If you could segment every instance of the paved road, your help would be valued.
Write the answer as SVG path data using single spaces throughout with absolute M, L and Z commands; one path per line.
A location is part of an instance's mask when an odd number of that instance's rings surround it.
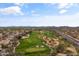
M 79 39 L 73 38 L 72 36 L 65 34 L 62 32 L 56 29 L 53 30 L 60 35 L 68 41 L 71 42 L 76 45 L 79 46 Z

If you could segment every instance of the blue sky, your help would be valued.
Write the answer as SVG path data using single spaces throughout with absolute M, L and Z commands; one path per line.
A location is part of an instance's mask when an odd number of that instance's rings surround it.
M 79 4 L 77 3 L 0 3 L 0 26 L 79 26 Z

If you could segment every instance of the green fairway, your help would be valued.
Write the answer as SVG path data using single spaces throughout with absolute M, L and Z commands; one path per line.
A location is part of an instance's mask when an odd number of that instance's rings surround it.
M 26 49 L 27 54 L 28 53 L 37 52 L 41 51 L 39 52 L 44 51 L 47 49 L 45 48 L 30 48 Z
M 16 49 L 16 53 L 23 53 L 23 55 L 47 55 L 49 54 L 50 50 L 48 47 L 43 44 L 43 40 L 40 38 L 39 37 L 39 33 L 37 31 L 33 31 L 30 35 L 31 36 L 27 39 L 22 39 L 20 40 L 20 44 Z M 42 46 L 44 47 L 41 47 Z M 43 51 L 43 54 L 42 53 Z M 29 53 L 30 53 L 31 54 L 29 54 Z M 35 54 L 33 54 L 33 53 L 34 53 Z
M 54 38 L 57 36 L 55 35 L 56 33 L 52 31 L 44 31 L 43 35 L 44 35 L 51 38 L 53 37 Z

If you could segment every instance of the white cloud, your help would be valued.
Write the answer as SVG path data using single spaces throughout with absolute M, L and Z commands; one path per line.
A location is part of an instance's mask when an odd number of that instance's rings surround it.
M 58 12 L 61 14 L 66 13 L 68 11 L 63 9 Z
M 67 7 L 68 3 L 59 3 L 58 6 L 59 9 Z
M 59 9 L 65 8 L 69 8 L 75 3 L 59 3 L 58 6 Z
M 18 6 L 10 6 L 12 7 L 2 8 L 0 9 L 0 13 L 6 15 L 12 14 L 17 15 L 17 14 L 20 15 L 24 15 L 23 12 L 22 12 L 20 7 Z
M 23 3 L 13 3 L 17 6 L 23 6 L 25 4 Z
M 62 14 L 68 11 L 68 8 L 73 7 L 71 6 L 75 3 L 59 3 L 58 5 L 58 9 L 60 9 L 59 13 Z
M 51 3 L 46 5 L 51 6 L 52 5 L 56 6 L 56 4 L 60 14 L 62 14 L 68 11 L 68 8 L 73 7 L 71 6 L 75 5 L 75 3 Z

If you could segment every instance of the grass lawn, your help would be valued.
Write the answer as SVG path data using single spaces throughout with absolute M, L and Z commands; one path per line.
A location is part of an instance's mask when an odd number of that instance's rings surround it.
M 35 52 L 44 51 L 47 49 L 45 48 L 30 48 L 26 49 L 26 52 L 29 53 Z
M 47 36 L 51 38 L 53 37 L 54 38 L 57 36 L 55 35 L 56 33 L 52 31 L 44 31 L 43 35 Z
M 20 44 L 16 49 L 16 53 L 17 53 L 21 52 L 22 54 L 20 55 L 48 55 L 50 51 L 50 49 L 46 46 L 43 44 L 43 40 L 37 36 L 39 36 L 39 33 L 35 31 L 34 31 L 29 35 L 31 36 L 27 39 L 22 39 L 20 40 Z M 35 47 L 38 46 L 39 46 L 39 47 Z M 40 46 L 45 46 L 43 47 Z M 43 52 L 43 53 L 42 54 L 42 52 Z

